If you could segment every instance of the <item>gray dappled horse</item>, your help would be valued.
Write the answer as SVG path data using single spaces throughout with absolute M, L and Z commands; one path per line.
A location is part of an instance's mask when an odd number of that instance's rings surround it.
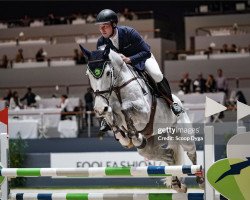
M 194 141 L 187 141 L 183 140 L 179 141 L 160 141 L 159 137 L 166 126 L 167 127 L 192 128 L 188 115 L 184 112 L 178 117 L 175 116 L 163 98 L 157 98 L 151 94 L 147 86 L 144 81 L 132 67 L 124 62 L 118 53 L 108 48 L 91 52 L 84 48 L 80 45 L 82 52 L 88 59 L 88 66 L 87 73 L 90 83 L 95 95 L 94 109 L 97 115 L 104 118 L 112 129 L 117 140 L 124 146 L 130 147 L 132 143 L 137 149 L 139 154 L 149 160 L 163 161 L 170 165 L 183 165 L 184 150 L 194 165 L 196 162 L 196 147 Z M 186 192 L 186 187 L 183 179 L 180 180 L 176 177 L 172 177 L 171 187 L 180 192 Z M 173 95 L 174 101 L 181 105 L 179 98 Z M 175 133 L 175 135 L 182 136 L 188 136 L 183 133 Z M 194 134 L 190 132 L 189 136 Z M 172 134 L 168 132 L 168 136 Z

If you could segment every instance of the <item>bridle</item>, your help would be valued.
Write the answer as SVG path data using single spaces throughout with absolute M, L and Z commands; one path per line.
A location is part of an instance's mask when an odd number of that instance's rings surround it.
M 106 61 L 105 64 L 108 62 L 111 66 L 111 81 L 109 89 L 100 91 L 101 90 L 97 90 L 93 92 L 95 99 L 98 96 L 102 97 L 106 101 L 108 106 L 109 106 L 109 102 L 112 92 L 116 92 L 115 93 L 121 105 L 122 101 L 120 91 L 120 90 L 131 82 L 135 80 L 137 80 L 138 76 L 136 76 L 133 74 L 135 76 L 124 83 L 120 86 L 116 86 L 116 81 L 119 79 L 120 75 L 121 72 L 125 64 L 123 62 L 123 65 L 121 66 L 119 71 L 116 77 L 114 75 L 114 68 L 111 62 L 112 61 Z M 105 96 L 105 94 L 108 94 L 108 97 Z
M 95 99 L 98 95 L 99 96 L 106 100 L 108 107 L 109 105 L 109 100 L 111 96 L 113 90 L 114 84 L 114 82 L 113 69 L 114 71 L 113 66 L 111 63 L 111 61 L 106 61 L 104 64 L 104 65 L 108 63 L 110 63 L 111 67 L 110 78 L 111 76 L 111 82 L 109 88 L 110 89 L 99 91 L 101 90 L 97 90 L 93 92 L 94 96 Z M 108 92 L 109 96 L 107 97 L 103 94 L 107 94 Z

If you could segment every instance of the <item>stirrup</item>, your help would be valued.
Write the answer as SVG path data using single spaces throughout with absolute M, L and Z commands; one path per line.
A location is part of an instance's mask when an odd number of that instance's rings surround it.
M 173 103 L 173 105 L 171 105 L 171 109 L 173 112 L 177 117 L 182 113 L 184 113 L 184 111 L 182 107 L 177 103 Z

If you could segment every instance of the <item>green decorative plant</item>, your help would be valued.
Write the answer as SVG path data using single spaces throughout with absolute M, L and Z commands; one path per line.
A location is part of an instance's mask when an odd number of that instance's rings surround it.
M 27 143 L 22 139 L 21 138 L 19 133 L 19 138 L 17 139 L 10 139 L 9 142 L 9 151 L 10 163 L 9 163 L 11 168 L 20 168 L 24 167 L 24 162 L 26 157 L 25 154 L 25 148 L 27 148 Z M 11 179 L 10 183 L 10 187 L 19 187 L 24 186 L 26 182 L 26 178 L 24 177 L 19 177 L 17 178 Z

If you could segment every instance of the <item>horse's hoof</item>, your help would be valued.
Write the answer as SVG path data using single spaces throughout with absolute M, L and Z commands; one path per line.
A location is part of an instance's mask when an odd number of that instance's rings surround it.
M 205 188 L 205 179 L 202 177 L 197 176 L 196 179 L 197 184 L 198 182 L 199 188 L 204 190 Z
M 178 193 L 187 193 L 187 187 L 186 185 L 181 183 L 177 177 L 173 177 L 172 180 L 171 185 L 172 189 L 176 190 Z
M 123 147 L 127 149 L 133 148 L 134 146 L 131 140 L 130 139 L 130 143 L 128 145 L 124 146 Z
M 187 186 L 184 184 L 179 185 L 181 186 L 176 185 L 172 185 L 172 189 L 173 189 L 178 193 L 187 193 Z

